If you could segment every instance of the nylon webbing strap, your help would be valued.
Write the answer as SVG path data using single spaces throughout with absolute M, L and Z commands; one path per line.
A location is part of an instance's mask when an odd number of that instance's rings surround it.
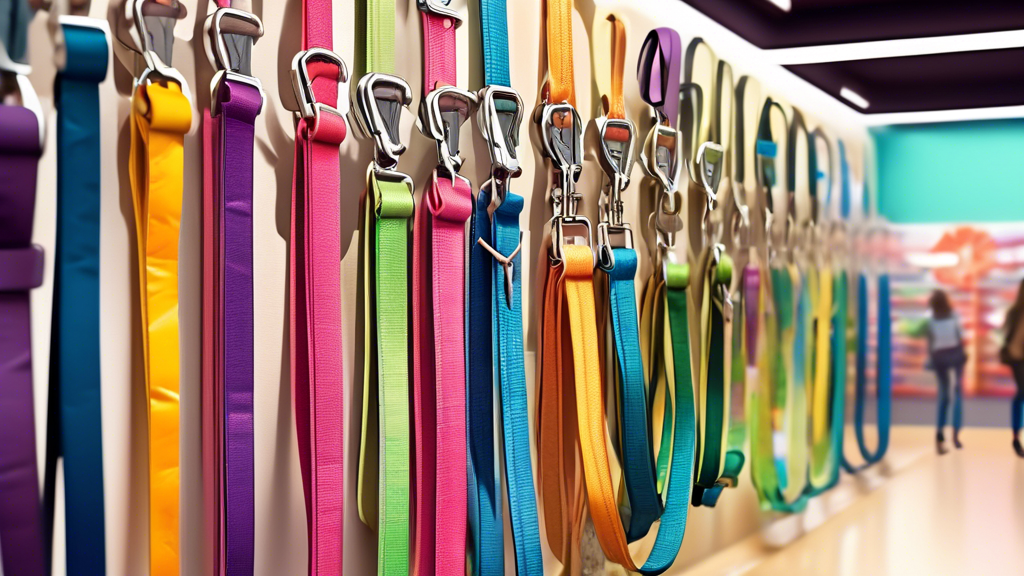
M 253 405 L 254 365 L 253 256 L 253 165 L 254 125 L 264 103 L 261 83 L 249 75 L 252 46 L 258 36 L 221 29 L 222 23 L 262 27 L 255 16 L 237 11 L 210 15 L 209 41 L 229 43 L 235 49 L 227 62 L 221 62 L 222 54 L 212 62 L 218 74 L 212 95 L 211 110 L 204 111 L 204 153 L 203 400 L 204 482 L 209 504 L 207 508 L 207 530 L 214 548 L 212 573 L 227 576 L 251 576 L 254 569 L 254 428 Z M 224 9 L 231 2 L 222 0 L 217 4 Z
M 65 49 L 65 65 L 56 78 L 55 103 L 58 113 L 57 224 L 50 362 L 50 383 L 44 504 L 48 526 L 47 537 L 51 543 L 58 459 L 63 458 L 65 515 L 66 567 L 69 574 L 105 574 L 105 561 L 100 352 L 100 282 L 99 273 L 100 211 L 100 123 L 99 84 L 106 77 L 108 58 L 107 33 L 99 26 L 89 26 L 79 18 L 80 23 L 61 23 Z
M 179 564 L 179 382 L 178 267 L 178 247 L 183 185 L 183 138 L 191 124 L 191 107 L 180 86 L 170 81 L 166 86 L 158 84 L 140 84 L 133 95 L 130 170 L 136 226 L 144 364 L 149 430 L 150 567 L 153 575 L 177 575 Z
M 31 86 L 25 76 L 15 76 L 21 92 L 22 105 L 0 104 L 0 174 L 5 175 L 0 180 L 0 383 L 0 469 L 0 550 L 0 564 L 3 574 L 37 576 L 49 575 L 49 559 L 45 552 L 43 517 L 40 505 L 33 398 L 30 301 L 29 291 L 42 283 L 44 265 L 42 248 L 31 243 L 36 191 L 37 164 L 42 151 L 42 114 L 29 108 L 29 99 L 36 100 Z M 19 60 L 23 55 L 27 22 L 32 16 L 26 5 L 19 0 L 0 2 L 0 47 Z
M 594 33 L 594 54 L 606 54 L 600 60 L 608 63 L 602 98 L 604 117 L 595 120 L 601 136 L 599 159 L 607 177 L 602 192 L 601 220 L 598 226 L 600 268 L 605 272 L 607 288 L 600 312 L 610 313 L 611 348 L 607 365 L 614 367 L 605 373 L 616 388 L 618 431 L 615 444 L 622 461 L 622 472 L 628 504 L 627 540 L 631 542 L 644 537 L 663 512 L 657 489 L 647 410 L 647 384 L 640 347 L 635 281 L 638 258 L 633 246 L 633 231 L 624 219 L 624 203 L 622 197 L 626 193 L 633 166 L 636 126 L 626 118 L 623 91 L 623 79 L 625 63 L 626 32 L 624 23 L 613 14 L 606 17 L 612 33 Z
M 522 118 L 522 98 L 510 88 L 506 0 L 482 0 L 480 7 L 485 86 L 479 93 L 481 103 L 478 122 L 491 156 L 491 180 L 482 186 L 470 224 L 468 336 L 468 371 L 469 525 L 472 547 L 470 562 L 475 576 L 500 576 L 504 574 L 504 534 L 500 469 L 498 461 L 499 446 L 502 450 L 517 575 L 532 576 L 544 573 L 530 451 L 522 315 L 520 216 L 525 199 L 509 190 L 510 182 L 520 171 L 516 155 L 519 125 Z M 498 442 L 495 438 L 495 414 L 500 414 L 501 434 Z
M 344 455 L 343 450 L 344 408 L 340 290 L 340 172 L 339 149 L 348 129 L 341 109 L 347 94 L 339 93 L 339 83 L 348 77 L 342 59 L 333 53 L 331 0 L 304 0 L 303 5 L 303 51 L 298 54 L 292 64 L 300 84 L 295 88 L 302 111 L 296 126 L 294 176 L 291 205 L 290 266 L 290 360 L 298 442 L 307 517 L 308 549 L 308 568 L 310 575 L 334 575 L 342 572 L 343 560 Z
M 466 223 L 474 210 L 471 183 L 459 174 L 459 128 L 470 113 L 476 97 L 456 87 L 456 29 L 458 13 L 431 5 L 421 5 L 424 65 L 423 84 L 423 129 L 436 143 L 439 159 L 414 220 L 413 259 L 413 308 L 415 476 L 413 486 L 414 531 L 412 544 L 413 572 L 421 576 L 461 576 L 465 569 L 467 521 L 467 484 L 465 290 Z
M 855 401 L 854 426 L 858 448 L 865 462 L 859 466 L 854 466 L 844 456 L 843 467 L 850 473 L 855 473 L 881 460 L 888 449 L 891 415 L 892 360 L 891 355 L 891 312 L 889 276 L 881 273 L 877 279 L 876 325 L 877 329 L 876 370 L 877 377 L 876 385 L 878 435 L 878 445 L 873 452 L 867 445 L 864 426 L 868 389 L 867 372 L 870 324 L 868 275 L 861 273 L 858 279 Z
M 811 433 L 828 437 L 814 437 L 810 482 L 810 495 L 817 495 L 832 488 L 838 483 L 842 452 L 845 417 L 846 375 L 846 351 L 847 277 L 844 270 L 834 275 L 825 269 L 822 274 L 822 287 L 817 308 L 816 328 L 817 348 L 815 362 L 816 377 L 824 371 L 824 392 L 819 391 L 819 382 L 815 381 L 814 404 L 829 402 L 824 431 L 821 424 L 815 421 L 816 428 Z M 822 356 L 823 338 L 828 338 L 829 355 Z M 824 285 L 826 275 L 831 277 L 832 288 L 828 289 Z M 829 330 L 823 330 L 821 322 L 825 322 Z M 815 410 L 820 412 L 824 409 L 816 405 Z M 827 400 L 821 400 L 819 396 L 826 396 Z M 828 295 L 832 299 L 826 302 Z
M 364 308 L 364 361 L 361 434 L 357 492 L 359 514 L 364 523 L 377 531 L 377 573 L 382 576 L 397 576 L 408 573 L 410 544 L 410 477 L 412 462 L 410 448 L 409 299 L 409 229 L 414 210 L 413 184 L 409 177 L 397 171 L 399 156 L 403 150 L 396 134 L 402 108 L 408 104 L 409 88 L 402 79 L 390 75 L 394 70 L 395 0 L 368 0 L 363 7 L 366 16 L 365 75 L 357 88 L 356 117 L 363 135 L 376 137 L 374 162 L 368 167 L 361 229 Z M 393 88 L 386 97 L 378 96 L 376 86 Z M 398 146 L 386 150 L 384 142 Z
M 374 481 L 359 485 L 364 491 L 360 502 L 364 521 L 378 529 L 378 575 L 404 574 L 408 570 L 409 554 L 409 489 L 410 467 L 409 429 L 408 280 L 409 224 L 414 208 L 410 184 L 404 181 L 379 178 L 371 171 L 368 177 L 368 193 L 364 203 L 364 288 L 368 343 L 364 394 L 364 426 L 377 428 L 378 446 L 362 446 L 362 452 L 367 457 L 366 468 L 374 477 Z

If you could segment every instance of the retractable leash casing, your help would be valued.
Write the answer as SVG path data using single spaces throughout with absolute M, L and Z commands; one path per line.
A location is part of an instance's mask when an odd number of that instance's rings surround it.
M 414 209 L 412 178 L 398 171 L 399 156 L 406 151 L 399 134 L 400 112 L 412 102 L 412 90 L 406 82 L 395 75 L 394 37 L 396 8 L 394 0 L 374 0 L 366 4 L 365 74 L 354 88 L 354 114 L 361 137 L 374 141 L 374 159 L 367 169 L 367 183 L 361 222 L 362 264 L 365 327 L 362 420 L 357 492 L 360 518 L 378 533 L 377 573 L 383 576 L 408 574 L 410 537 L 410 482 L 409 273 L 409 231 Z
M 510 190 L 511 180 L 521 173 L 516 151 L 524 105 L 518 93 L 510 87 L 506 0 L 483 0 L 480 7 L 485 85 L 478 93 L 479 103 L 477 122 L 491 158 L 491 179 L 482 185 L 470 223 L 468 338 L 468 373 L 469 524 L 472 540 L 471 563 L 475 576 L 499 576 L 504 574 L 504 528 L 502 515 L 501 472 L 497 464 L 495 445 L 502 447 L 516 570 L 518 576 L 538 576 L 543 574 L 536 495 L 534 491 L 530 447 L 522 317 L 522 267 L 520 219 L 524 199 Z M 495 444 L 495 388 L 500 409 L 501 442 Z
M 0 172 L 6 176 L 0 180 L 0 317 L 0 427 L 0 467 L 4 472 L 0 477 L 0 565 L 4 574 L 49 575 L 49 558 L 46 554 L 43 517 L 41 509 L 37 468 L 31 351 L 30 290 L 42 284 L 44 264 L 43 249 L 32 243 L 32 234 L 38 160 L 42 152 L 45 120 L 36 95 L 27 77 L 30 68 L 13 60 L 24 57 L 28 21 L 33 16 L 22 1 L 2 0 L 0 7 L 12 25 L 0 32 L 0 84 L 20 95 L 20 105 L 0 104 Z
M 474 209 L 471 182 L 458 173 L 463 160 L 459 155 L 459 133 L 461 125 L 473 112 L 478 100 L 475 94 L 456 87 L 456 30 L 462 20 L 457 12 L 437 0 L 418 0 L 423 30 L 424 88 L 420 109 L 420 129 L 436 143 L 438 162 L 415 215 L 413 247 L 413 336 L 415 472 L 413 487 L 414 532 L 412 544 L 414 572 L 422 576 L 463 575 L 465 568 L 467 517 L 467 467 L 465 341 L 465 281 L 466 223 Z
M 179 391 L 178 252 L 183 184 L 183 140 L 192 123 L 190 92 L 182 76 L 171 65 L 174 21 L 185 14 L 179 5 L 153 7 L 144 0 L 128 0 L 124 5 L 124 14 L 136 62 L 144 65 L 133 86 L 131 120 L 130 177 L 135 215 L 145 382 L 148 408 L 149 440 L 150 572 L 157 576 L 170 576 L 179 572 Z
M 86 2 L 65 14 L 58 3 L 51 5 L 49 22 L 58 72 L 55 84 L 57 119 L 57 227 L 59 231 L 55 251 L 54 297 L 51 335 L 49 413 L 47 421 L 47 450 L 43 500 L 48 550 L 52 549 L 57 460 L 63 458 L 66 548 L 66 561 L 68 574 L 105 574 L 104 513 L 100 360 L 100 287 L 99 283 L 100 189 L 99 83 L 106 78 L 110 35 L 107 21 L 87 17 L 90 3 Z
M 203 116 L 204 164 L 203 225 L 203 456 L 207 538 L 213 547 L 211 571 L 218 576 L 251 575 L 254 569 L 254 431 L 253 408 L 254 360 L 253 263 L 253 163 L 254 125 L 265 101 L 261 83 L 251 74 L 251 54 L 254 43 L 263 35 L 263 24 L 254 14 L 232 7 L 231 0 L 219 0 L 215 11 L 206 19 L 202 41 L 214 75 L 210 88 L 210 102 Z
M 290 362 L 299 452 L 307 515 L 309 574 L 333 575 L 342 573 L 344 476 L 343 439 L 344 409 L 340 291 L 340 170 L 339 147 L 348 132 L 345 117 L 348 107 L 348 70 L 342 58 L 334 52 L 331 28 L 332 12 L 330 0 L 303 0 L 303 50 L 292 59 L 292 83 L 298 105 L 289 251 L 290 267 Z

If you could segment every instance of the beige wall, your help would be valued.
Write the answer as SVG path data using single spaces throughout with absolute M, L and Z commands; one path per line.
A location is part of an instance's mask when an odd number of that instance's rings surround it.
M 286 244 L 292 168 L 292 120 L 281 104 L 293 101 L 287 68 L 300 43 L 301 0 L 253 1 L 254 11 L 264 19 L 266 34 L 254 50 L 254 71 L 263 83 L 268 99 L 256 126 L 254 218 L 256 366 L 255 375 L 256 557 L 257 575 L 302 574 L 306 565 L 305 517 L 287 373 Z M 146 574 L 147 561 L 145 399 L 140 379 L 132 261 L 134 227 L 126 168 L 129 75 L 115 59 L 102 87 L 102 185 L 101 280 L 104 443 L 108 566 L 110 574 Z M 626 95 L 628 115 L 639 121 L 649 116 L 633 78 L 639 47 L 648 30 L 657 25 L 676 25 L 685 41 L 699 34 L 735 66 L 736 77 L 753 72 L 780 96 L 831 121 L 857 155 L 866 134 L 848 110 L 780 69 L 763 63 L 749 47 L 679 2 L 577 0 L 573 34 L 579 111 L 587 120 L 594 108 L 589 47 L 592 22 L 602 22 L 610 8 L 627 23 Z M 182 574 L 203 574 L 202 510 L 200 464 L 200 315 L 201 137 L 195 130 L 185 141 L 185 183 L 180 262 L 181 377 Z M 345 574 L 372 574 L 376 536 L 361 525 L 356 514 L 354 481 L 359 438 L 359 406 L 353 402 L 353 384 L 363 368 L 356 348 L 357 208 L 371 148 L 352 133 L 342 146 L 342 211 L 344 360 L 346 389 L 346 499 Z M 761 520 L 748 477 L 740 489 L 727 495 L 717 510 L 693 509 L 678 567 L 689 565 L 756 530 Z M 55 229 L 55 125 L 52 110 L 52 52 L 43 15 L 38 16 L 31 30 L 32 79 L 49 117 L 50 131 L 40 171 L 35 238 L 52 255 Z M 536 103 L 543 61 L 541 0 L 509 0 L 512 81 L 530 108 Z M 536 256 L 547 217 L 547 176 L 537 152 L 533 131 L 524 123 L 522 153 L 523 175 L 512 186 L 527 199 L 524 220 L 526 256 Z M 49 257 L 45 286 L 32 295 L 38 439 L 44 441 L 52 261 Z M 398 0 L 397 71 L 419 92 L 421 83 L 420 19 L 413 0 Z M 470 0 L 469 20 L 458 32 L 460 87 L 479 88 L 482 80 L 476 1 Z M 418 184 L 425 183 L 436 161 L 433 144 L 415 130 L 413 114 L 404 115 L 402 129 L 409 148 L 400 165 Z M 354 68 L 354 0 L 334 1 L 335 48 Z M 524 267 L 529 392 L 532 396 L 536 335 L 535 260 Z M 178 39 L 174 60 L 196 95 L 207 92 L 208 80 L 197 80 L 195 69 L 205 59 L 199 44 Z M 489 162 L 475 127 L 466 124 L 464 175 L 479 184 L 488 174 Z M 586 214 L 595 219 L 601 171 L 591 158 L 580 181 Z M 640 224 L 641 169 L 626 197 L 626 220 Z M 187 0 L 193 14 L 205 14 L 207 0 Z M 94 0 L 92 15 L 106 18 L 106 1 Z M 650 264 L 644 256 L 638 278 L 650 273 Z M 187 21 L 178 35 L 192 37 Z M 466 0 L 453 1 L 466 14 Z M 549 568 L 557 564 L 546 551 Z

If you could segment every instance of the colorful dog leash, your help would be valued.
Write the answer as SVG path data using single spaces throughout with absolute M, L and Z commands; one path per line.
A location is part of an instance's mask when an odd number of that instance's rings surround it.
M 254 123 L 265 101 L 261 83 L 251 75 L 251 48 L 264 32 L 261 21 L 249 11 L 248 1 L 219 0 L 215 11 L 205 20 L 203 43 L 214 75 L 210 88 L 209 108 L 204 110 L 203 125 L 204 157 L 203 231 L 203 406 L 204 484 L 207 501 L 207 534 L 214 551 L 212 571 L 218 576 L 251 575 L 254 569 L 254 430 L 253 407 L 254 359 L 253 264 L 253 167 Z
M 43 576 L 49 573 L 49 559 L 45 553 L 44 529 L 37 470 L 31 345 L 30 291 L 42 284 L 44 264 L 43 249 L 32 243 L 37 167 L 42 152 L 45 122 L 38 99 L 27 77 L 31 68 L 18 62 L 24 58 L 28 22 L 33 15 L 23 0 L 5 0 L 0 3 L 0 15 L 8 25 L 0 27 L 0 75 L 5 86 L 15 84 L 21 103 L 0 105 L 0 172 L 7 176 L 0 180 L 0 332 L 0 412 L 0 470 L 0 530 L 0 566 L 5 575 Z
M 599 303 L 610 312 L 614 360 L 610 362 L 615 368 L 606 375 L 616 383 L 618 411 L 618 451 L 622 460 L 629 515 L 627 538 L 631 543 L 646 535 L 663 510 L 657 490 L 648 416 L 647 384 L 640 344 L 635 282 L 638 260 L 630 224 L 624 221 L 624 203 L 622 197 L 627 189 L 636 155 L 637 127 L 626 117 L 623 92 L 626 40 L 625 24 L 613 14 L 604 19 L 610 25 L 611 33 L 597 32 L 593 35 L 594 50 L 597 60 L 609 62 L 609 82 L 604 86 L 600 117 L 593 121 L 598 161 L 606 175 L 600 200 L 600 221 L 597 227 L 598 267 L 606 274 L 606 302 Z
M 458 173 L 462 160 L 459 154 L 459 129 L 473 112 L 477 102 L 476 95 L 456 87 L 456 30 L 462 22 L 458 13 L 437 0 L 418 1 L 423 31 L 424 81 L 419 123 L 424 135 L 435 141 L 438 163 L 432 174 L 415 217 L 413 247 L 413 334 L 415 473 L 413 486 L 414 518 L 412 571 L 419 576 L 444 576 L 464 574 L 467 524 L 467 467 L 465 341 L 465 283 L 466 223 L 474 209 L 471 182 Z
M 49 25 L 54 44 L 54 58 L 58 73 L 55 85 L 55 106 L 57 110 L 57 229 L 50 359 L 50 387 L 47 426 L 47 451 L 43 498 L 48 550 L 52 549 L 58 459 L 63 459 L 66 572 L 103 575 L 106 570 L 104 510 L 100 351 L 100 153 L 100 114 L 99 83 L 106 79 L 110 33 L 107 21 L 88 17 L 89 1 L 73 3 L 51 3 Z
M 179 501 L 180 474 L 179 461 L 179 395 L 178 250 L 183 184 L 183 138 L 192 125 L 191 97 L 184 79 L 171 65 L 174 22 L 185 13 L 179 4 L 159 5 L 143 0 L 130 0 L 125 3 L 123 16 L 129 24 L 130 48 L 141 56 L 142 71 L 137 74 L 132 96 L 130 174 L 136 227 L 144 366 L 149 428 L 150 573 L 157 576 L 178 574 L 180 564 Z
M 306 505 L 310 576 L 342 574 L 344 480 L 344 409 L 341 312 L 340 169 L 339 147 L 347 134 L 348 70 L 342 58 L 333 52 L 332 9 L 330 0 L 303 0 L 303 49 L 292 58 L 292 82 L 299 108 L 297 115 L 289 256 L 290 272 L 290 364 L 300 461 Z
M 414 185 L 410 177 L 398 171 L 398 162 L 405 148 L 400 139 L 399 126 L 402 109 L 411 104 L 412 90 L 404 80 L 394 75 L 395 0 L 370 0 L 366 5 L 365 74 L 356 86 L 354 115 L 360 135 L 374 142 L 374 162 L 368 167 L 362 230 L 364 309 L 364 358 L 362 424 L 357 492 L 360 518 L 378 533 L 377 573 L 382 576 L 396 576 L 408 574 L 410 542 L 410 483 L 411 463 L 410 440 L 409 313 L 409 229 L 414 210 Z
M 517 92 L 510 87 L 506 0 L 481 0 L 480 10 L 485 86 L 477 93 L 480 102 L 477 121 L 491 158 L 490 180 L 482 184 L 470 222 L 468 337 L 468 369 L 469 527 L 472 541 L 471 564 L 475 576 L 500 576 L 504 574 L 504 532 L 501 472 L 498 462 L 499 446 L 503 460 L 517 576 L 535 576 L 543 574 L 536 495 L 534 491 L 530 446 L 523 332 L 521 231 L 519 220 L 525 199 L 510 190 L 511 180 L 521 174 L 517 153 L 524 104 Z M 495 443 L 495 415 L 500 409 L 500 437 Z

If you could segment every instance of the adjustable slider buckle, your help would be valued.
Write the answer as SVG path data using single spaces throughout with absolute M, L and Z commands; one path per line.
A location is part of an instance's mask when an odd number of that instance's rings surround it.
M 396 167 L 402 154 L 406 151 L 406 147 L 401 141 L 399 130 L 402 109 L 408 107 L 412 101 L 412 90 L 407 82 L 398 76 L 376 73 L 370 73 L 363 76 L 356 85 L 354 92 L 355 107 L 353 113 L 358 133 L 364 138 L 372 138 L 375 142 L 374 165 L 381 170 L 387 171 Z
M 511 88 L 502 86 L 487 86 L 480 90 L 477 95 L 480 103 L 477 114 L 477 123 L 487 146 L 491 161 L 491 181 L 495 193 L 493 203 L 495 207 L 501 205 L 508 193 L 508 180 L 519 176 L 522 170 L 517 157 L 517 149 L 519 142 L 519 131 L 523 115 L 523 102 L 518 92 Z M 512 103 L 513 110 L 498 110 L 498 102 Z
M 439 167 L 443 167 L 453 182 L 464 161 L 459 154 L 459 136 L 461 126 L 473 112 L 479 102 L 475 93 L 447 85 L 438 87 L 425 96 L 421 103 L 419 120 L 421 132 L 436 142 Z
M 261 20 L 252 13 L 232 8 L 219 8 L 207 18 L 204 25 L 203 44 L 208 60 L 215 73 L 210 85 L 211 105 L 211 114 L 215 116 L 219 114 L 219 102 L 218 93 L 224 81 L 229 80 L 250 85 L 259 91 L 261 98 L 261 108 L 266 99 L 260 80 L 252 76 L 251 67 L 251 54 L 253 46 L 265 34 Z
M 133 83 L 135 87 L 154 81 L 163 82 L 173 82 L 179 85 L 183 95 L 191 102 L 192 98 L 186 79 L 171 64 L 173 53 L 174 36 L 173 31 L 177 19 L 185 18 L 186 8 L 176 0 L 167 5 L 143 0 L 126 0 L 126 17 L 132 24 L 129 30 L 130 38 L 135 45 L 126 47 L 141 55 L 146 67 Z
M 417 6 L 420 11 L 435 15 L 440 17 L 452 19 L 455 29 L 459 28 L 463 22 L 459 12 L 449 6 L 451 0 L 417 0 Z
M 291 75 L 293 88 L 299 107 L 297 114 L 300 118 L 313 118 L 318 120 L 322 109 L 344 118 L 348 112 L 349 102 L 348 82 L 349 78 L 347 66 L 338 54 L 325 48 L 310 48 L 295 55 L 292 62 Z M 308 66 L 310 62 L 323 62 L 335 65 L 338 70 L 337 80 L 338 88 L 338 104 L 336 108 L 316 101 L 312 88 L 313 78 L 309 74 Z
M 582 144 L 582 121 L 576 109 L 570 104 L 564 102 L 553 104 L 542 104 L 537 112 L 536 119 L 540 127 L 544 154 L 552 163 L 553 168 L 558 174 L 558 183 L 551 191 L 555 216 L 574 217 L 580 196 L 574 189 L 582 170 L 583 151 Z

